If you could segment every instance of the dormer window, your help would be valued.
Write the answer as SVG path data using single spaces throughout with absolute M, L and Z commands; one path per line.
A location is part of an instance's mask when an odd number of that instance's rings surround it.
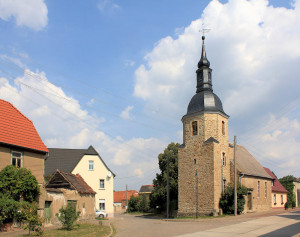
M 12 165 L 18 168 L 20 168 L 22 164 L 21 165 L 22 161 L 21 163 L 22 159 L 22 153 L 20 152 L 12 151 L 11 155 L 12 159 L 11 162 L 12 160 Z
M 199 135 L 198 134 L 198 125 L 197 121 L 193 121 L 195 122 L 192 122 L 192 128 L 193 134 L 192 132 L 193 136 Z

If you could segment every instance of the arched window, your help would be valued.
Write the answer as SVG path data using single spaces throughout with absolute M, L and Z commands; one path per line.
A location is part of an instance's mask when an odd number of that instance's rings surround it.
M 222 154 L 222 166 L 226 166 L 226 156 L 224 152 Z
M 225 123 L 226 122 L 222 121 L 222 134 L 225 135 Z
M 193 136 L 198 135 L 198 125 L 197 121 L 193 121 L 192 124 L 192 128 L 193 134 L 192 132 Z

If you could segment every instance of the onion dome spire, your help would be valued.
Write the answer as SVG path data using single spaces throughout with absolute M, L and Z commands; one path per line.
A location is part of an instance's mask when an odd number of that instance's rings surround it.
M 202 39 L 202 49 L 201 58 L 199 62 L 198 61 L 198 66 L 199 70 L 202 66 L 206 66 L 209 67 L 210 65 L 210 63 L 207 58 L 206 55 L 204 40 L 205 40 L 205 36 L 203 34 Z
M 210 69 L 210 63 L 207 58 L 206 55 L 204 40 L 205 40 L 205 36 L 203 34 L 202 39 L 202 49 L 201 58 L 199 62 L 198 63 L 198 68 L 196 72 L 197 76 L 197 89 L 196 93 L 198 93 L 205 90 L 212 91 L 213 91 L 212 86 L 212 78 L 211 80 L 212 69 Z

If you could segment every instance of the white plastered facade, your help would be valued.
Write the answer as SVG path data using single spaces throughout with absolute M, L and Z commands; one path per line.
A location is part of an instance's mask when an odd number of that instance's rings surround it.
M 74 174 L 80 174 L 87 184 L 97 193 L 95 196 L 95 209 L 99 209 L 99 199 L 102 204 L 105 199 L 105 212 L 108 213 L 108 217 L 110 218 L 114 216 L 113 197 L 113 182 L 114 176 L 110 171 L 104 164 L 98 155 L 84 155 L 78 163 L 72 172 Z M 93 161 L 94 166 L 92 171 L 90 170 L 89 161 Z M 104 188 L 100 188 L 100 180 L 104 180 Z

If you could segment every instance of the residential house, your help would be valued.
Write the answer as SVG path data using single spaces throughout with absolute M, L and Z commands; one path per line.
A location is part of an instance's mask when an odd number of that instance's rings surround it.
M 132 196 L 137 197 L 139 195 L 137 191 L 135 190 L 128 190 L 126 191 L 114 191 L 114 212 L 125 212 L 127 209 L 126 199 L 128 202 L 131 197 Z
M 45 191 L 43 187 L 44 181 L 44 161 L 47 154 L 48 150 L 39 135 L 33 123 L 16 108 L 10 103 L 0 99 L 0 166 L 0 170 L 8 165 L 12 165 L 29 169 L 36 178 L 40 186 L 41 194 Z M 39 213 L 43 216 L 44 202 L 44 196 L 40 195 L 38 202 L 39 206 Z
M 294 192 L 296 199 L 296 207 L 300 207 L 300 178 L 297 179 L 296 177 L 293 183 L 294 185 Z
M 142 196 L 140 195 L 145 195 L 148 200 L 149 200 L 150 195 L 154 188 L 153 184 L 149 185 L 142 185 L 139 191 L 139 195 Z
M 284 208 L 284 206 L 287 201 L 287 196 L 288 192 L 279 181 L 274 174 L 270 169 L 264 167 L 265 171 L 273 178 L 272 187 L 272 198 L 271 196 L 272 202 L 272 208 Z
M 75 174 L 79 174 L 92 189 L 96 192 L 94 205 L 95 209 L 103 210 L 103 211 L 107 212 L 109 217 L 113 217 L 114 212 L 113 201 L 113 183 L 115 175 L 108 167 L 97 151 L 91 146 L 87 149 L 75 149 L 53 148 L 49 148 L 49 155 L 45 161 L 45 175 L 47 176 L 52 174 L 58 169 L 64 172 Z
M 95 217 L 95 210 L 94 206 L 95 200 L 95 196 L 96 192 L 89 186 L 79 174 L 74 175 L 74 174 L 64 172 L 57 170 L 51 177 L 49 181 L 46 185 L 45 210 L 45 220 L 52 223 L 56 223 L 59 221 L 55 214 L 59 213 L 59 209 L 64 208 L 68 204 L 73 205 L 76 209 L 76 211 L 80 211 L 80 219 L 90 219 Z

